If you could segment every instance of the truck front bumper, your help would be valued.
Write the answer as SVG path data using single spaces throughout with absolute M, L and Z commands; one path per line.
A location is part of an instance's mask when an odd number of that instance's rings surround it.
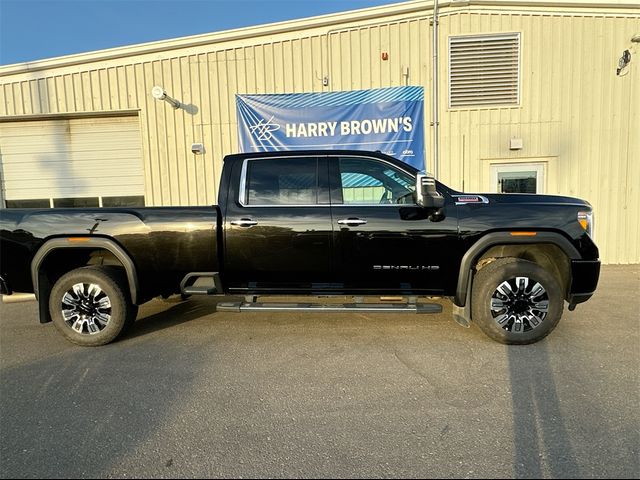
M 567 300 L 571 307 L 589 300 L 595 291 L 598 283 L 601 264 L 599 260 L 571 260 L 571 275 L 572 281 Z

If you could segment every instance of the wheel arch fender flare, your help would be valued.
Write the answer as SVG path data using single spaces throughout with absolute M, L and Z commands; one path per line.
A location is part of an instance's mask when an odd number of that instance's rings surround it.
M 125 270 L 129 286 L 129 290 L 132 303 L 137 305 L 138 299 L 139 285 L 136 267 L 128 253 L 121 246 L 111 239 L 99 237 L 78 237 L 83 239 L 74 243 L 69 236 L 47 240 L 38 250 L 31 261 L 31 273 L 35 296 L 39 299 L 40 281 L 40 271 L 42 264 L 46 258 L 52 251 L 62 249 L 76 249 L 80 248 L 99 249 L 103 249 L 108 251 L 114 255 L 121 263 Z
M 510 232 L 494 232 L 484 235 L 469 248 L 463 257 L 461 262 L 457 284 L 456 293 L 454 300 L 454 304 L 459 307 L 463 307 L 467 306 L 468 299 L 472 286 L 473 269 L 481 256 L 493 246 L 502 245 L 547 244 L 553 244 L 560 248 L 567 256 L 571 260 L 582 258 L 575 246 L 562 234 L 555 232 L 548 232 L 535 232 L 535 235 L 527 236 L 514 235 Z

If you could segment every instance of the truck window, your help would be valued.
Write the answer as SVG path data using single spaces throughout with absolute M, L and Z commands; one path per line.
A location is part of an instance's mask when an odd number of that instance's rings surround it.
M 317 158 L 285 158 L 283 159 L 264 159 L 248 160 L 246 186 L 247 205 L 315 205 L 317 201 L 318 180 L 317 171 Z
M 397 204 L 414 204 L 413 193 L 415 189 L 415 179 L 410 175 L 386 163 L 366 158 L 340 158 L 339 163 L 342 192 L 343 196 L 343 204 L 364 205 Z

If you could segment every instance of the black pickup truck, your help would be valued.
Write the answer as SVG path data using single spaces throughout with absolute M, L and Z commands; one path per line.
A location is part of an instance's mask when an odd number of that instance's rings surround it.
M 225 158 L 217 206 L 77 209 L 0 210 L 0 284 L 3 294 L 34 292 L 39 301 L 41 323 L 52 321 L 67 340 L 90 347 L 111 342 L 136 320 L 137 306 L 157 296 L 206 294 L 245 297 L 244 301 L 221 301 L 216 308 L 229 311 L 262 310 L 441 312 L 441 304 L 425 302 L 423 297 L 451 297 L 454 319 L 466 326 L 473 320 L 489 337 L 506 344 L 528 344 L 544 338 L 558 324 L 566 300 L 571 310 L 592 296 L 598 281 L 600 265 L 597 248 L 591 238 L 592 208 L 587 202 L 571 197 L 519 194 L 472 194 L 457 192 L 393 158 L 380 153 L 356 151 L 302 151 L 230 155 Z M 257 299 L 274 295 L 353 296 L 354 303 L 279 303 Z M 370 301 L 372 297 L 403 298 L 406 303 Z

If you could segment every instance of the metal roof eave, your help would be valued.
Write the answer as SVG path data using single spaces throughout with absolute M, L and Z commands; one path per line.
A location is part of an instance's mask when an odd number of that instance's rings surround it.
M 318 16 L 202 34 L 112 48 L 33 61 L 0 66 L 0 77 L 43 70 L 141 55 L 251 38 L 323 27 L 330 27 L 355 21 L 359 22 L 377 18 L 395 16 L 431 10 L 433 6 L 433 0 L 412 0 L 410 1 Z M 640 16 L 640 3 L 628 0 L 607 1 L 597 0 L 568 0 L 553 2 L 545 0 L 445 0 L 438 3 L 440 8 L 481 7 L 553 8 L 612 9 L 632 11 L 637 8 Z

